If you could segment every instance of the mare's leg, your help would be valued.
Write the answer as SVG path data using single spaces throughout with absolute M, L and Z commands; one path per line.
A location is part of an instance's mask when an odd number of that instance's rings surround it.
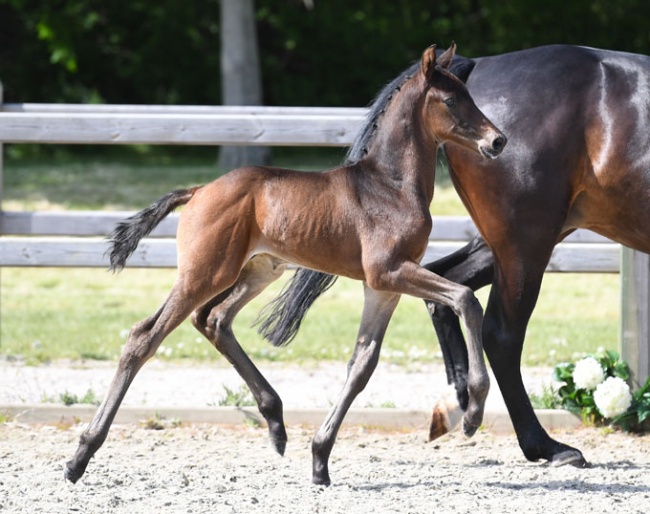
M 281 276 L 287 264 L 268 255 L 258 255 L 247 263 L 234 286 L 214 298 L 192 314 L 192 323 L 234 367 L 247 384 L 257 403 L 259 411 L 267 421 L 270 438 L 277 452 L 283 456 L 286 447 L 287 437 L 283 419 L 283 409 L 280 397 L 256 367 L 241 347 L 232 330 L 232 322 L 239 311 L 271 283 Z
M 469 397 L 467 389 L 467 376 L 469 367 L 467 349 L 459 319 L 452 309 L 439 303 L 425 300 L 439 342 L 445 365 L 448 383 L 454 386 L 456 394 L 456 403 L 448 397 L 440 401 L 433 409 L 429 438 L 432 440 L 446 433 L 453 427 L 450 418 L 460 419 L 460 415 L 451 414 L 452 409 L 459 413 L 466 410 Z M 477 235 L 467 245 L 448 256 L 422 266 L 427 269 L 451 281 L 468 287 L 475 291 L 491 283 L 493 274 L 493 259 L 492 252 L 481 237 Z
M 582 467 L 586 462 L 580 451 L 552 439 L 543 428 L 536 417 L 523 383 L 520 366 L 526 328 L 537 300 L 545 268 L 553 248 L 552 243 L 546 251 L 538 252 L 537 258 L 521 255 L 518 249 L 508 248 L 495 255 L 495 276 L 486 310 L 483 334 L 485 350 L 506 405 L 524 455 L 531 461 L 545 459 L 557 465 L 570 464 Z M 543 259 L 546 252 L 548 258 Z
M 106 438 L 117 411 L 131 383 L 138 372 L 148 359 L 152 357 L 166 336 L 188 317 L 194 308 L 206 300 L 196 291 L 187 291 L 178 280 L 169 296 L 160 309 L 152 316 L 135 324 L 131 330 L 107 395 L 95 414 L 91 423 L 81 435 L 78 448 L 73 458 L 66 463 L 65 477 L 74 483 L 83 475 L 90 459 L 101 446 Z
M 344 386 L 335 405 L 330 412 L 312 441 L 313 469 L 313 480 L 314 484 L 330 485 L 328 466 L 328 461 L 339 429 L 346 414 L 355 398 L 366 386 L 377 365 L 381 346 L 386 329 L 401 295 L 392 293 L 374 291 L 364 284 L 365 300 L 361 323 L 354 352 L 348 366 L 348 375 Z

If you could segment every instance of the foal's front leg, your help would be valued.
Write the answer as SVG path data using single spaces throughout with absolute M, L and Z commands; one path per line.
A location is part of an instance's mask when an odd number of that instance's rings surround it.
M 482 422 L 486 400 L 489 389 L 489 377 L 483 353 L 482 334 L 483 310 L 471 289 L 452 282 L 429 271 L 413 261 L 404 261 L 390 273 L 378 273 L 372 277 L 371 287 L 405 294 L 439 303 L 451 308 L 461 319 L 465 327 L 467 335 L 469 368 L 467 382 L 469 396 L 467 410 L 463 418 L 463 430 L 468 437 L 474 434 Z
M 467 347 L 458 316 L 448 306 L 425 300 L 429 314 L 433 323 L 444 359 L 448 383 L 455 385 L 457 405 L 449 399 L 439 400 L 433 409 L 428 439 L 432 440 L 446 433 L 454 427 L 450 421 L 453 411 L 464 412 L 467 408 L 469 398 L 467 388 L 467 379 L 469 367 Z M 493 259 L 492 252 L 481 237 L 477 235 L 465 246 L 452 254 L 428 264 L 423 264 L 424 268 L 453 282 L 469 287 L 474 291 L 491 283 L 493 274 Z
M 348 375 L 344 386 L 337 401 L 312 441 L 313 469 L 313 480 L 314 484 L 329 485 L 330 481 L 328 466 L 328 461 L 339 429 L 346 414 L 354 400 L 367 384 L 377 365 L 384 335 L 389 322 L 400 298 L 399 294 L 375 291 L 371 289 L 364 283 L 365 300 L 361 323 L 354 352 L 348 366 Z

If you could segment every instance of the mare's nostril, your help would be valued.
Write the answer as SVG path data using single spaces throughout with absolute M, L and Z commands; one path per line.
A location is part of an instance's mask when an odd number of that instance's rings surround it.
M 506 138 L 503 136 L 499 136 L 493 140 L 492 147 L 493 150 L 499 152 L 504 148 L 506 142 Z

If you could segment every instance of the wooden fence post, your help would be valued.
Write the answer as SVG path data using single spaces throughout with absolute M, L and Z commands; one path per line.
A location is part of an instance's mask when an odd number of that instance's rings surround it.
M 630 366 L 635 385 L 643 385 L 650 374 L 650 255 L 624 247 L 622 247 L 621 262 L 621 356 Z
M 2 236 L 3 218 L 2 220 L 3 214 L 3 145 L 0 141 L 0 236 Z M 3 86 L 0 80 L 0 111 L 2 110 L 3 98 Z M 1 309 L 2 305 L 0 300 L 0 325 L 2 322 L 2 311 Z M 1 337 L 0 339 L 0 345 L 2 344 Z M 0 278 L 0 287 L 1 285 L 1 276 Z
M 2 216 L 3 188 L 3 145 L 0 141 L 0 217 Z M 0 80 L 0 111 L 2 110 L 3 98 L 3 86 Z M 1 219 L 0 221 L 0 229 L 2 226 Z M 1 230 L 0 235 L 2 235 Z

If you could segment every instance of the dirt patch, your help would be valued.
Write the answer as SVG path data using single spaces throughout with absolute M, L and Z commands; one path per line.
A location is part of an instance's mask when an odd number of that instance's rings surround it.
M 453 433 L 431 444 L 424 443 L 425 432 L 389 433 L 357 428 L 343 428 L 333 452 L 330 467 L 332 487 L 312 486 L 310 444 L 315 429 L 290 427 L 286 457 L 276 455 L 267 441 L 265 428 L 198 425 L 152 431 L 133 425 L 114 425 L 107 441 L 90 463 L 86 474 L 75 486 L 63 480 L 63 465 L 74 453 L 82 427 L 0 425 L 0 512 L 46 512 L 52 514 L 74 512 L 148 514 L 152 512 L 215 513 L 413 513 L 543 512 L 547 514 L 574 512 L 646 513 L 650 511 L 650 436 L 641 437 L 587 428 L 553 435 L 557 438 L 582 450 L 592 466 L 588 469 L 555 466 L 526 462 L 513 436 L 498 436 L 482 431 L 470 440 Z

